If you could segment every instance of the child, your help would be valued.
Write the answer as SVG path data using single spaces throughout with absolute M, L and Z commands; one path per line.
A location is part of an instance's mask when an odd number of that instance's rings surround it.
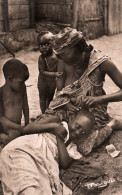
M 2 126 L 0 130 L 0 142 L 6 144 L 20 135 L 23 128 L 22 129 L 21 124 L 22 112 L 23 112 L 25 120 L 25 127 L 29 122 L 29 110 L 27 97 L 26 90 L 25 81 L 29 78 L 29 74 L 27 66 L 20 61 L 16 59 L 11 59 L 6 62 L 3 67 L 3 71 L 5 79 L 5 83 L 0 89 L 0 122 Z
M 47 131 L 50 133 L 56 134 L 61 137 L 61 138 L 64 142 L 64 137 L 66 137 L 66 135 L 68 132 L 66 145 L 70 144 L 69 145 L 68 148 L 72 148 L 72 150 L 76 150 L 78 149 L 80 153 L 85 154 L 89 148 L 90 147 L 89 144 L 93 144 L 91 142 L 93 141 L 91 135 L 91 133 L 93 137 L 93 131 L 95 124 L 95 119 L 92 113 L 85 109 L 81 109 L 83 110 L 78 110 L 75 114 L 74 118 L 71 118 L 73 119 L 69 121 L 67 128 L 68 128 L 67 132 L 61 126 L 61 124 L 62 124 L 60 119 L 59 116 L 49 116 L 45 117 L 46 115 L 45 113 L 44 117 L 46 118 L 43 118 L 43 114 L 40 121 L 36 121 L 33 123 L 31 123 L 24 128 L 23 133 L 24 134 L 31 134 L 43 132 Z M 86 143 L 87 141 L 88 139 L 90 143 Z M 111 122 L 111 125 L 115 123 L 113 122 Z M 76 144 L 74 149 L 74 143 Z M 96 132 L 95 130 L 94 137 Z M 67 124 L 66 121 L 65 124 Z M 55 130 L 56 128 L 56 132 Z M 77 148 L 76 147 L 77 144 Z
M 50 102 L 51 101 L 52 101 L 56 87 L 56 78 L 61 76 L 61 72 L 57 72 L 57 68 L 58 60 L 52 48 L 53 36 L 54 35 L 50 32 L 45 32 L 43 33 L 38 35 L 37 39 L 39 47 L 41 54 L 38 60 L 38 67 L 39 71 L 38 82 L 38 86 L 40 102 L 40 106 L 42 113 L 44 113 Z
M 71 140 L 74 136 L 76 141 L 80 136 L 81 140 L 81 144 L 85 137 L 90 135 L 94 126 L 94 119 L 93 114 L 85 110 L 81 110 L 77 112 L 77 113 L 71 123 L 67 126 L 66 122 L 61 122 L 58 116 L 51 116 L 47 118 L 43 118 L 42 120 L 31 123 L 24 128 L 23 134 L 34 134 L 22 136 L 14 140 L 10 143 L 2 150 L 1 157 L 2 168 L 1 170 L 2 176 L 1 180 L 3 185 L 4 192 L 6 195 L 8 190 L 15 195 L 19 194 L 22 195 L 28 194 L 30 195 L 37 194 L 46 195 L 44 194 L 69 195 L 73 193 L 60 181 L 59 176 L 59 167 L 65 169 L 70 166 L 74 159 L 79 159 L 83 156 L 77 151 L 77 145 L 71 142 L 66 149 L 67 142 L 65 145 L 64 142 L 64 137 L 65 139 L 68 132 L 68 126 Z M 110 125 L 113 125 L 113 121 Z M 75 128 L 76 130 L 77 133 L 75 133 Z
M 74 118 L 73 118 L 71 122 L 69 122 L 69 126 L 70 136 L 71 140 L 75 141 L 77 144 L 77 139 L 81 138 L 80 139 L 81 143 L 82 142 L 89 136 L 93 129 L 95 124 L 95 119 L 92 113 L 87 110 L 83 109 L 81 110 L 80 110 L 76 113 Z

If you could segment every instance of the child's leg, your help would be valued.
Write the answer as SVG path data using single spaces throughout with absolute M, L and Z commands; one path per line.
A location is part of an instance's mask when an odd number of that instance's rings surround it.
M 50 103 L 53 99 L 56 87 L 56 83 L 54 79 L 50 85 L 49 84 L 49 89 L 48 100 L 47 109 Z
M 41 108 L 42 113 L 45 113 L 46 107 L 46 102 L 48 90 L 48 88 L 46 80 L 40 80 L 38 84 L 39 96 L 40 106 L 40 110 Z

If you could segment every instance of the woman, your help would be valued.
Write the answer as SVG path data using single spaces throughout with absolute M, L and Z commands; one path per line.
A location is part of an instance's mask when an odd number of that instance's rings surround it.
M 122 101 L 122 74 L 113 63 L 108 56 L 99 51 L 94 50 L 92 45 L 88 45 L 85 40 L 82 33 L 74 29 L 67 27 L 58 33 L 55 37 L 55 43 L 54 47 L 57 54 L 60 58 L 59 71 L 63 73 L 62 77 L 58 78 L 57 83 L 57 98 L 50 104 L 50 108 L 54 109 L 54 111 L 56 107 L 56 112 L 62 113 L 63 117 L 67 117 L 70 121 L 74 115 L 75 111 L 80 108 L 86 108 L 94 114 L 96 123 L 94 130 L 90 137 L 82 143 L 80 143 L 80 137 L 77 143 L 80 152 L 87 154 L 91 152 L 92 148 L 97 146 L 103 142 L 112 132 L 112 128 L 107 126 L 111 119 L 107 112 L 107 104 L 110 102 L 117 102 Z M 120 89 L 120 90 L 114 93 L 107 95 L 103 89 L 103 83 L 105 79 L 106 74 L 109 76 Z M 122 123 L 118 125 L 116 120 L 111 122 L 114 124 L 112 125 L 113 129 L 117 128 L 122 125 Z M 62 105 L 65 105 L 66 112 L 60 109 Z M 66 64 L 64 66 L 62 61 Z

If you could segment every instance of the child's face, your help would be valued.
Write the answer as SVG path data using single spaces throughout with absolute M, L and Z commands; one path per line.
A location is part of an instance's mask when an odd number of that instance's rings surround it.
M 69 124 L 70 138 L 75 141 L 75 139 L 81 138 L 86 136 L 89 135 L 92 129 L 91 129 L 92 127 L 91 122 L 89 118 L 85 116 L 76 116 Z
M 43 35 L 40 39 L 38 45 L 39 43 L 39 48 L 40 52 L 44 55 L 48 55 L 52 50 L 52 41 L 50 36 L 48 35 Z
M 10 85 L 12 90 L 16 92 L 19 92 L 22 88 L 23 90 L 23 88 L 25 84 L 25 80 L 24 79 L 20 77 L 21 78 L 11 78 L 10 81 Z

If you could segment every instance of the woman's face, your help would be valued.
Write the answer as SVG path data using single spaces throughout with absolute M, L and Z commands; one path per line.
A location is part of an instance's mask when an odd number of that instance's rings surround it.
M 76 47 L 68 48 L 70 47 L 65 47 L 64 49 L 63 47 L 63 52 L 60 53 L 60 56 L 63 61 L 70 65 L 73 65 L 78 63 L 81 56 L 81 54 L 80 50 Z

